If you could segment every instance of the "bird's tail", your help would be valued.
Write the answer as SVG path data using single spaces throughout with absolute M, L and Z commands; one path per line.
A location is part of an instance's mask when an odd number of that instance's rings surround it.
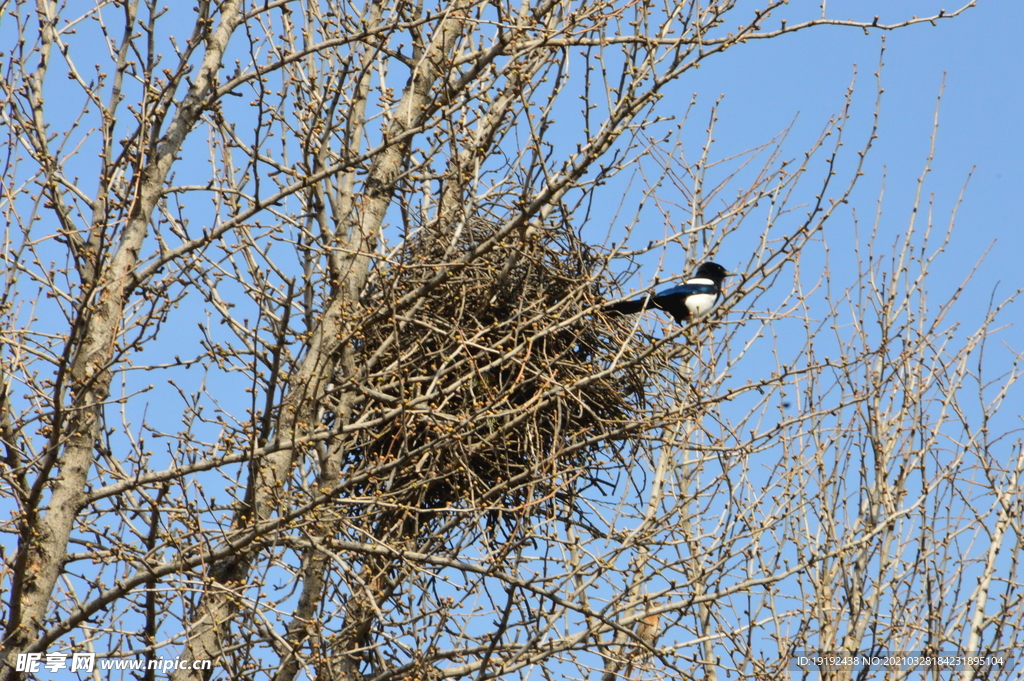
M 650 302 L 650 298 L 643 298 L 632 300 L 623 300 L 610 305 L 605 308 L 606 312 L 616 314 L 635 314 L 647 308 Z

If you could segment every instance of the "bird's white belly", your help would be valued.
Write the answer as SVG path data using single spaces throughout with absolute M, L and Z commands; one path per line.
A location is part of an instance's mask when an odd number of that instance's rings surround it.
M 689 311 L 691 319 L 695 319 L 706 315 L 712 311 L 718 301 L 718 296 L 714 294 L 707 294 L 702 293 L 689 295 L 686 299 L 685 304 Z

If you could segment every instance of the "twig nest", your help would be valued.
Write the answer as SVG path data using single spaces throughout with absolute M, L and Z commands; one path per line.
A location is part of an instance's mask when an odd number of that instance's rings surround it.
M 408 240 L 395 259 L 374 278 L 365 296 L 367 311 L 385 312 L 383 321 L 366 325 L 353 351 L 362 374 L 357 390 L 364 395 L 348 422 L 376 424 L 358 431 L 347 447 L 344 464 L 350 476 L 377 468 L 358 492 L 391 510 L 388 525 L 410 536 L 426 531 L 442 510 L 485 509 L 511 523 L 548 510 L 548 503 L 557 496 L 571 499 L 582 484 L 597 484 L 630 441 L 630 428 L 643 404 L 645 361 L 631 361 L 630 338 L 621 323 L 591 309 L 605 296 L 595 257 L 576 237 L 542 235 L 525 243 L 516 236 L 499 242 L 461 266 L 451 267 L 494 236 L 492 224 L 476 218 L 448 236 L 425 230 Z M 445 270 L 449 276 L 406 307 L 398 307 L 402 297 L 428 284 Z

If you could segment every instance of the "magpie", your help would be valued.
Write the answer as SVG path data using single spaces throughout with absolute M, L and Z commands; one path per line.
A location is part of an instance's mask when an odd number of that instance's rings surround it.
M 722 285 L 724 278 L 733 275 L 719 264 L 712 262 L 705 262 L 698 267 L 695 277 L 689 279 L 684 283 L 641 299 L 620 301 L 609 305 L 606 310 L 615 314 L 633 314 L 652 307 L 660 309 L 671 315 L 678 324 L 700 318 L 711 312 L 723 300 Z

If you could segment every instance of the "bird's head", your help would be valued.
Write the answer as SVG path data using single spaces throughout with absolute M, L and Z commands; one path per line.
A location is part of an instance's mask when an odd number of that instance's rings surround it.
M 733 276 L 734 273 L 729 272 L 722 266 L 714 262 L 709 261 L 700 265 L 696 272 L 695 278 L 708 279 L 716 285 L 720 287 L 724 279 L 729 276 Z

